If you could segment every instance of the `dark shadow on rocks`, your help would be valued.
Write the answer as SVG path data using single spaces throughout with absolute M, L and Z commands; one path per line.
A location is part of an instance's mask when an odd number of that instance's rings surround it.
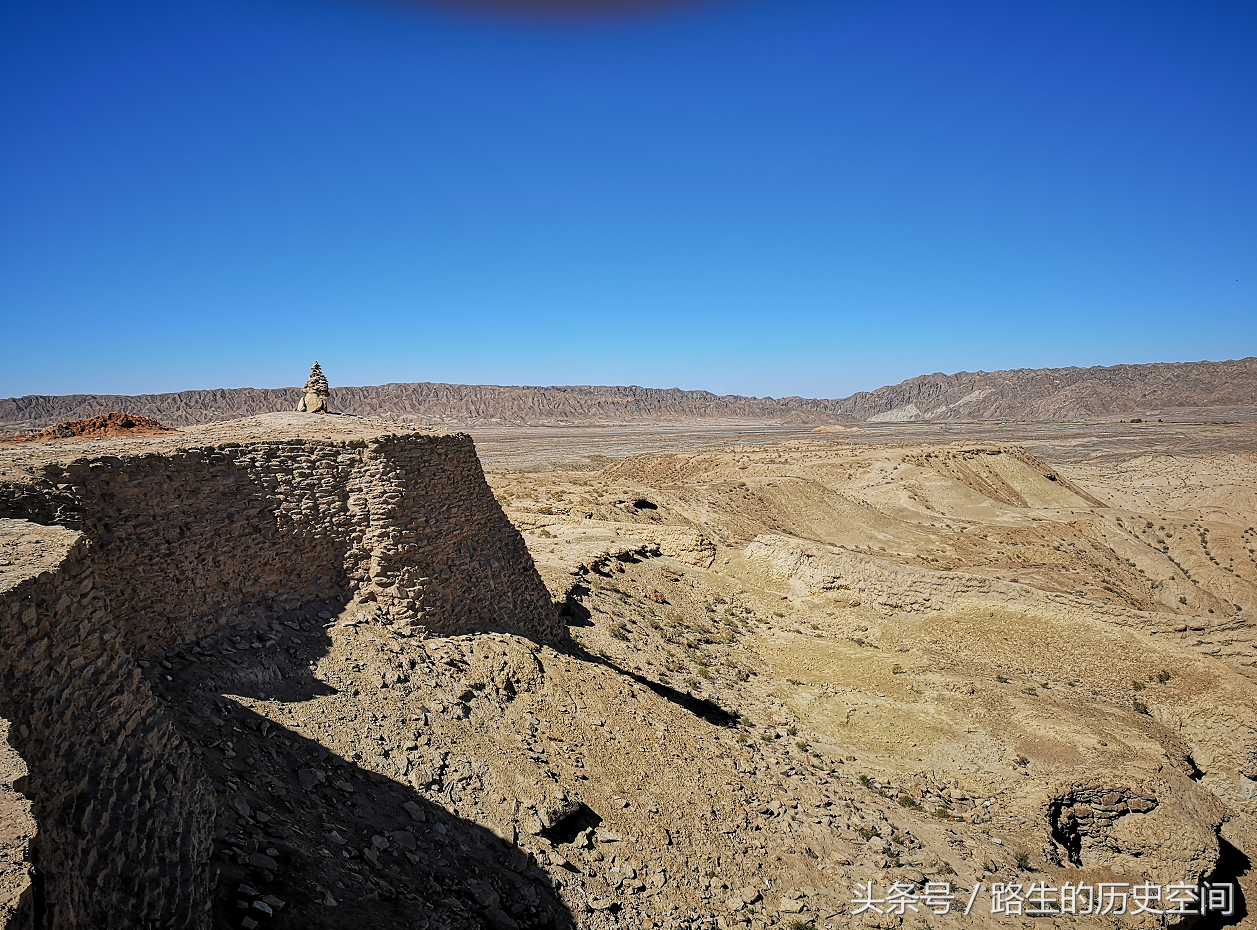
M 316 539 L 281 523 L 282 496 L 265 482 L 238 447 L 121 456 L 89 456 L 62 464 L 46 464 L 42 481 L 0 493 L 0 510 L 81 530 L 85 537 L 71 560 L 31 581 L 29 619 L 5 629 L 5 649 L 0 649 L 0 705 L 14 724 L 9 739 L 28 767 L 27 791 L 37 828 L 28 855 L 39 878 L 24 896 L 18 913 L 32 927 L 197 927 L 205 916 L 214 797 L 196 763 L 194 749 L 180 740 L 160 699 L 167 676 L 160 655 L 175 646 L 185 650 L 204 636 L 230 630 L 238 620 L 260 625 L 279 610 L 315 602 L 344 604 L 346 537 L 325 533 Z M 249 665 L 262 686 L 271 672 Z M 37 654 L 24 642 L 37 634 L 41 641 Z
M 552 843 L 556 845 L 573 843 L 579 834 L 586 830 L 595 830 L 602 822 L 602 818 L 584 803 L 580 803 L 575 810 L 550 827 L 541 831 L 541 835 Z
M 660 697 L 717 726 L 724 728 L 737 727 L 739 719 L 737 715 L 726 710 L 712 700 L 697 697 L 652 680 L 618 665 L 607 658 L 592 654 L 582 646 L 570 640 L 563 647 L 564 651 L 578 660 L 601 665 L 619 674 L 627 676 L 637 683 L 648 688 Z
M 584 585 L 576 584 L 571 587 L 559 612 L 569 627 L 593 627 L 592 614 L 581 600 L 590 594 L 590 589 Z
M 445 930 L 573 927 L 574 922 L 548 877 L 526 853 L 483 827 L 449 813 L 403 781 L 400 772 L 385 776 L 353 759 L 350 750 L 332 751 L 314 735 L 283 724 L 286 706 L 337 692 L 313 676 L 311 666 L 328 653 L 331 643 L 327 622 L 316 619 L 318 611 L 335 613 L 335 605 L 323 602 L 260 625 L 252 636 L 263 646 L 152 669 L 149 676 L 166 701 L 184 738 L 203 749 L 202 764 L 219 797 L 213 858 L 218 874 L 214 903 L 214 928 L 236 930 L 249 915 L 265 928 L 335 928 Z M 424 727 L 421 708 L 408 722 L 418 736 Z M 269 702 L 265 716 L 243 702 Z M 367 720 L 340 720 L 341 726 L 368 726 Z
M 1248 915 L 1246 900 L 1239 881 L 1240 877 L 1248 873 L 1251 867 L 1251 860 L 1245 853 L 1222 837 L 1219 837 L 1219 860 L 1213 875 L 1208 879 L 1206 884 L 1230 884 L 1234 895 L 1232 913 L 1207 913 L 1194 922 L 1190 924 L 1191 930 L 1219 930 L 1240 924 Z M 1204 901 L 1207 894 L 1206 886 L 1199 889 Z

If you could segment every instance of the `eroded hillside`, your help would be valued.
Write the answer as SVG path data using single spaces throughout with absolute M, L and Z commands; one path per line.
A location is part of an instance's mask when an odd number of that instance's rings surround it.
M 1010 443 L 910 444 L 846 441 L 838 437 L 697 452 L 643 454 L 597 469 L 490 472 L 490 479 L 552 588 L 568 591 L 574 639 L 608 661 L 741 715 L 747 746 L 767 747 L 786 784 L 808 784 L 829 801 L 832 781 L 859 812 L 885 801 L 895 841 L 838 844 L 819 885 L 805 867 L 788 879 L 836 892 L 808 913 L 841 921 L 836 899 L 868 875 L 885 880 L 955 870 L 961 885 L 1002 880 L 1136 874 L 1167 883 L 1172 872 L 1234 870 L 1252 847 L 1257 754 L 1253 691 L 1257 652 L 1246 616 L 1257 610 L 1253 456 L 1235 450 L 1172 456 L 1144 450 L 1112 460 L 1066 455 L 1056 467 Z

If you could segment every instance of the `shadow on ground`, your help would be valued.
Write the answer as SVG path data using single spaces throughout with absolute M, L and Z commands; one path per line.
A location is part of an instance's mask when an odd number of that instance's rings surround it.
M 660 697 L 714 725 L 724 728 L 737 727 L 739 720 L 738 716 L 726 710 L 710 699 L 700 698 L 650 679 L 618 665 L 607 658 L 593 654 L 574 641 L 570 640 L 563 647 L 563 651 L 577 660 L 600 665 L 618 674 L 623 675 L 652 691 Z
M 214 908 L 214 928 L 240 928 L 248 917 L 264 928 L 416 928 L 426 930 L 569 928 L 574 923 L 547 876 L 523 851 L 481 826 L 453 816 L 397 777 L 386 777 L 283 724 L 290 705 L 337 693 L 310 671 L 332 643 L 319 612 L 336 613 L 341 605 L 324 602 L 242 632 L 237 629 L 212 647 L 149 674 L 185 738 L 203 749 L 202 764 L 219 797 L 213 865 L 218 872 Z M 423 708 L 411 718 L 416 734 L 423 729 Z M 267 703 L 251 709 L 237 698 Z M 357 704 L 364 729 L 369 711 Z M 352 716 L 341 725 L 355 727 Z
M 1247 904 L 1239 881 L 1240 877 L 1248 873 L 1251 867 L 1251 860 L 1244 852 L 1223 838 L 1219 837 L 1220 854 L 1216 870 L 1210 881 L 1214 883 L 1231 883 L 1234 896 L 1230 909 L 1233 913 L 1227 914 L 1222 912 L 1208 913 L 1192 924 L 1192 930 L 1216 930 L 1240 924 L 1248 915 Z M 1202 895 L 1207 895 L 1207 891 L 1201 888 Z

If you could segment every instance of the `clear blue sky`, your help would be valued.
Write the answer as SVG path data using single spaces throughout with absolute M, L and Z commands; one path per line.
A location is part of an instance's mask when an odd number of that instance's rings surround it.
M 0 0 L 0 395 L 300 384 L 317 357 L 334 385 L 420 380 L 512 384 L 638 383 L 760 395 L 841 396 L 924 372 L 1232 357 L 1257 354 L 1257 3 L 1173 0 L 741 0 L 582 20 L 501 16 L 393 0 Z

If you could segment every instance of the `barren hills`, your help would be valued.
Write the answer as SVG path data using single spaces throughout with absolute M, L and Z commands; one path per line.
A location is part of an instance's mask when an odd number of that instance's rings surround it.
M 399 416 L 419 424 L 446 426 L 736 422 L 821 425 L 829 423 L 1004 420 L 1019 421 L 1080 421 L 1140 417 L 1201 418 L 1257 415 L 1257 357 L 1235 361 L 1170 363 L 927 375 L 842 399 L 758 398 L 674 389 L 610 386 L 539 387 L 416 383 L 333 388 L 330 408 L 343 414 Z M 120 410 L 179 427 L 294 408 L 301 390 L 294 388 L 228 388 L 139 395 L 31 395 L 0 400 L 0 432 L 27 431 Z
M 1143 417 L 1161 414 L 1177 415 L 1212 408 L 1226 415 L 1257 412 L 1257 357 L 1232 361 L 1142 364 L 1084 368 L 1017 369 L 1007 371 L 926 375 L 836 401 L 789 400 L 797 409 L 816 409 L 862 421 L 881 422 L 997 420 L 1077 422 L 1117 417 Z

